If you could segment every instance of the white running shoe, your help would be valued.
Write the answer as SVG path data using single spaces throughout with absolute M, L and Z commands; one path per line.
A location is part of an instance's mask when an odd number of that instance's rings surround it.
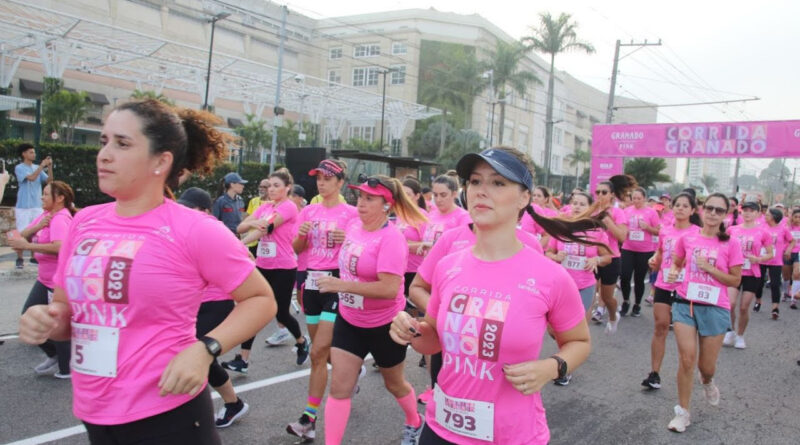
M 35 367 L 34 370 L 36 373 L 41 375 L 46 374 L 52 373 L 58 365 L 58 361 L 56 356 L 52 357 L 49 357 L 44 361 Z
M 723 340 L 723 346 L 733 346 L 735 342 L 736 337 L 736 333 L 733 331 L 727 331 Z
M 690 413 L 679 405 L 676 405 L 674 408 L 675 416 L 668 425 L 668 429 L 672 431 L 681 433 L 685 431 L 687 427 L 691 424 L 690 419 Z
M 276 331 L 269 337 L 264 341 L 270 346 L 276 346 L 284 344 L 291 338 L 291 334 L 287 328 L 281 328 Z
M 351 398 L 360 392 L 360 385 L 359 383 L 362 378 L 366 375 L 366 366 L 362 365 L 360 370 L 356 384 L 351 394 Z
M 718 406 L 720 402 L 720 392 L 718 388 L 714 383 L 713 379 L 707 384 L 703 384 L 705 398 L 708 403 L 713 406 Z
M 746 347 L 745 341 L 743 336 L 736 335 L 734 346 L 737 349 L 745 349 Z
M 611 321 L 609 320 L 606 324 L 605 333 L 608 334 L 615 334 L 617 331 L 617 327 L 621 317 L 621 313 L 617 312 L 615 321 Z
M 419 427 L 416 428 L 412 426 L 408 425 L 404 425 L 403 435 L 401 445 L 417 445 L 420 436 L 424 426 L 424 417 L 420 416 L 421 420 Z

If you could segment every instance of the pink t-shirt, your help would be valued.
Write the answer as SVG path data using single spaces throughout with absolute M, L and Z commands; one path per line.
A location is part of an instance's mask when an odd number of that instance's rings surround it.
M 272 201 L 262 204 L 253 214 L 254 218 L 268 221 L 275 218 L 273 214 L 280 215 L 283 219 L 283 223 L 269 234 L 262 236 L 258 242 L 256 266 L 263 269 L 293 269 L 297 268 L 296 256 L 292 246 L 292 242 L 296 233 L 295 227 L 298 211 L 296 204 L 287 199 L 276 206 Z
M 430 283 L 433 276 L 434 269 L 441 259 L 450 254 L 473 246 L 476 242 L 476 236 L 471 227 L 471 224 L 466 224 L 446 231 L 428 253 L 422 263 L 419 267 L 417 273 L 425 282 Z M 516 231 L 517 237 L 524 245 L 531 248 L 538 253 L 543 254 L 543 249 L 538 239 L 532 234 L 522 229 L 518 228 Z
M 379 272 L 401 276 L 401 283 L 394 299 L 374 298 L 348 293 L 339 292 L 339 312 L 348 322 L 356 326 L 366 328 L 382 326 L 390 322 L 406 306 L 403 283 L 408 254 L 408 249 L 406 241 L 399 229 L 390 222 L 382 228 L 371 232 L 363 230 L 360 220 L 358 224 L 352 225 L 348 230 L 339 255 L 339 271 L 341 280 L 360 282 L 377 282 Z
M 585 270 L 586 262 L 587 259 L 599 256 L 599 248 L 596 246 L 570 242 L 564 242 L 551 238 L 548 244 L 548 250 L 553 250 L 556 252 L 564 252 L 568 255 L 560 264 L 565 268 L 576 284 L 579 289 L 584 289 L 588 287 L 596 285 L 597 280 L 592 269 Z M 604 231 L 598 230 L 593 230 L 588 233 L 588 239 L 608 245 L 608 238 Z
M 341 245 L 334 242 L 332 231 L 337 229 L 346 230 L 350 225 L 359 220 L 356 208 L 350 205 L 342 203 L 330 208 L 325 207 L 322 203 L 307 205 L 300 213 L 296 219 L 296 226 L 293 233 L 297 234 L 299 227 L 306 221 L 311 222 L 311 227 L 308 233 L 307 244 L 304 251 L 307 255 L 307 270 L 333 270 L 338 268 L 338 257 Z
M 740 210 L 737 218 L 735 222 L 733 220 L 733 214 L 729 214 L 725 216 L 724 223 L 725 227 L 728 228 L 733 226 L 742 224 L 743 222 L 743 218 Z
M 793 240 L 792 234 L 786 226 L 781 224 L 777 224 L 774 226 L 770 226 L 766 223 L 763 227 L 770 236 L 774 250 L 773 258 L 764 263 L 765 265 L 774 266 L 783 266 L 783 256 L 786 249 Z
M 711 264 L 725 273 L 729 273 L 731 267 L 743 265 L 743 261 L 740 244 L 736 237 L 731 237 L 728 241 L 722 242 L 716 236 L 707 237 L 699 233 L 687 234 L 678 239 L 673 254 L 676 258 L 685 258 L 685 279 L 677 288 L 678 295 L 685 299 L 706 303 L 730 310 L 730 302 L 727 287 L 721 283 L 708 273 L 701 270 L 697 267 L 695 259 L 696 255 L 705 256 Z
M 437 211 L 428 215 L 429 219 L 424 228 L 422 241 L 427 242 L 436 243 L 440 236 L 446 231 L 453 228 L 471 223 L 471 217 L 467 211 L 460 207 L 456 207 L 447 214 L 443 214 Z
M 627 225 L 627 219 L 623 210 L 617 207 L 611 207 L 605 211 L 614 222 L 616 225 L 620 226 Z M 621 256 L 620 251 L 619 242 L 610 229 L 605 231 L 609 241 L 609 246 L 612 252 L 612 257 L 617 258 Z
M 543 228 L 533 220 L 530 214 L 526 210 L 523 215 L 520 221 L 519 227 L 525 231 L 534 235 L 539 239 L 547 235 Z M 537 214 L 550 218 L 560 216 L 557 211 L 550 209 L 541 207 L 535 204 L 531 204 L 531 205 Z
M 701 228 L 691 223 L 687 228 L 681 229 L 674 228 L 674 225 L 662 226 L 659 235 L 659 242 L 658 249 L 660 249 L 662 261 L 655 285 L 656 287 L 670 292 L 675 290 L 683 279 L 669 283 L 664 281 L 664 277 L 668 274 L 673 261 L 672 256 L 678 239 L 687 234 L 698 234 Z
M 297 254 L 297 270 L 301 272 L 307 270 L 308 254 L 308 250 L 304 250 L 299 254 Z
M 662 227 L 667 226 L 671 226 L 675 224 L 674 214 L 671 209 L 664 209 L 664 210 L 661 215 L 660 219 Z
M 646 231 L 640 227 L 640 220 L 657 229 L 660 225 L 660 219 L 656 211 L 649 207 L 645 207 L 638 209 L 634 206 L 630 206 L 624 209 L 625 216 L 628 229 L 628 235 L 622 246 L 623 249 L 635 252 L 655 252 L 656 244 L 653 239 L 654 235 Z
M 218 287 L 213 285 L 208 285 L 202 292 L 202 303 L 220 301 L 225 301 L 233 299 L 229 292 L 228 294 Z
M 748 254 L 757 257 L 761 255 L 762 247 L 772 246 L 772 239 L 768 232 L 764 229 L 764 226 L 757 226 L 750 228 L 745 228 L 744 225 L 737 225 L 728 229 L 728 233 L 733 237 L 737 238 L 742 249 L 743 264 L 742 269 L 742 276 L 748 276 L 761 277 L 759 263 L 751 262 L 747 257 Z
M 402 233 L 407 242 L 418 242 L 422 241 L 423 233 L 425 229 L 425 223 L 415 227 L 406 223 L 398 218 L 395 224 Z M 424 255 L 418 255 L 409 251 L 409 253 L 406 270 L 407 273 L 415 273 L 422 262 L 424 258 Z M 419 209 L 427 218 L 428 216 L 427 212 L 421 209 Z
M 67 209 L 61 209 L 53 215 L 48 226 L 43 228 L 34 234 L 32 238 L 32 242 L 38 244 L 48 244 L 57 241 L 63 241 L 67 235 L 73 217 Z M 53 279 L 58 265 L 58 255 L 34 252 L 34 257 L 38 262 L 38 281 L 48 288 L 52 289 L 54 285 Z M 33 226 L 39 223 L 50 212 L 45 212 L 35 218 L 29 227 Z
M 550 435 L 540 393 L 524 396 L 504 378 L 503 365 L 520 363 L 539 359 L 547 324 L 557 332 L 568 331 L 583 322 L 585 312 L 576 285 L 563 268 L 527 246 L 512 257 L 502 261 L 488 262 L 477 259 L 469 249 L 464 249 L 447 256 L 438 263 L 433 274 L 431 298 L 427 310 L 430 317 L 434 319 L 442 349 L 443 365 L 437 379 L 434 397 L 426 406 L 426 422 L 437 435 L 453 443 L 475 445 L 493 443 L 508 445 L 547 444 Z M 454 431 L 460 425 L 464 426 L 461 433 Z
M 113 425 L 131 422 L 168 411 L 192 399 L 191 394 L 159 396 L 158 382 L 168 363 L 181 351 L 196 342 L 196 318 L 202 299 L 202 291 L 211 284 L 230 294 L 255 270 L 246 248 L 222 223 L 211 217 L 166 199 L 163 204 L 141 215 L 130 217 L 117 216 L 115 203 L 87 207 L 76 214 L 61 249 L 55 285 L 65 290 L 71 308 L 73 405 L 75 417 L 98 425 Z
M 793 238 L 796 242 L 794 248 L 792 249 L 792 253 L 796 253 L 800 252 L 800 226 L 795 226 L 790 223 L 788 226 L 788 228 Z

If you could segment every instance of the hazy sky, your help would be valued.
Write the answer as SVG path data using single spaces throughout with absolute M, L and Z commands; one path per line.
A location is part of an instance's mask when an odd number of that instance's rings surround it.
M 316 19 L 363 13 L 415 8 L 428 8 L 465 14 L 479 14 L 517 38 L 529 34 L 530 26 L 538 24 L 538 13 L 547 11 L 556 16 L 562 12 L 570 13 L 578 23 L 578 36 L 596 46 L 595 55 L 569 54 L 556 57 L 556 67 L 601 90 L 608 92 L 615 41 L 662 41 L 663 46 L 643 48 L 622 58 L 619 67 L 617 94 L 661 104 L 672 104 L 732 100 L 758 96 L 760 101 L 717 105 L 665 108 L 659 110 L 659 122 L 677 122 L 800 119 L 800 88 L 796 85 L 800 67 L 800 1 L 713 1 L 709 0 L 635 1 L 542 0 L 529 2 L 509 0 L 482 1 L 468 0 L 375 0 L 368 2 L 349 0 L 290 0 L 288 7 Z M 742 167 L 758 168 L 761 163 L 750 160 Z M 622 56 L 636 48 L 622 48 Z

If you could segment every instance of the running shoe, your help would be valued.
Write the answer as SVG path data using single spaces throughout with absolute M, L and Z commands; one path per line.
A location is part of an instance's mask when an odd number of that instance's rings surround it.
M 744 349 L 746 348 L 746 344 L 743 336 L 737 335 L 736 336 L 734 344 L 734 348 L 739 349 Z
M 641 315 L 641 308 L 639 304 L 634 304 L 631 312 L 631 316 L 634 317 L 640 317 Z
M 23 269 L 24 265 L 24 260 L 21 258 L 17 258 L 15 264 L 16 269 Z
M 601 309 L 603 308 L 599 307 L 592 312 L 591 322 L 592 321 L 596 323 L 596 324 L 600 324 L 602 323 L 602 319 L 603 313 Z
M 56 378 L 59 379 L 71 379 L 71 373 L 69 372 L 63 373 L 59 371 L 52 375 Z
M 360 370 L 356 384 L 351 394 L 351 398 L 360 392 L 360 381 L 366 374 L 366 366 L 362 365 Z
M 756 302 L 753 307 L 753 312 L 759 312 L 761 307 L 761 303 L 757 302 Z
M 238 398 L 236 402 L 230 403 L 226 403 L 219 411 L 216 417 L 215 424 L 217 428 L 225 428 L 230 426 L 245 415 L 249 410 L 249 405 L 245 402 Z
M 560 386 L 568 386 L 570 382 L 572 377 L 571 374 L 567 374 L 566 376 L 562 378 L 558 378 L 553 380 L 554 384 Z
M 302 343 L 295 343 L 295 351 L 297 356 L 296 365 L 300 366 L 304 365 L 309 359 L 310 350 L 311 342 L 308 336 L 304 336 L 305 342 L 301 344 Z
M 245 361 L 240 354 L 236 354 L 234 360 L 226 362 L 225 361 L 221 362 L 221 366 L 226 369 L 240 373 L 247 374 L 248 370 L 249 362 Z
M 642 386 L 655 390 L 660 389 L 661 385 L 660 378 L 659 374 L 654 371 L 649 373 L 648 377 L 642 382 Z
M 409 425 L 404 425 L 403 434 L 401 442 L 401 445 L 417 445 L 420 436 L 424 426 L 424 418 L 420 415 L 420 424 L 417 428 Z
M 720 402 L 720 392 L 718 388 L 714 383 L 713 379 L 707 384 L 703 383 L 704 395 L 706 400 L 710 405 L 714 406 L 718 406 Z
M 270 346 L 278 346 L 283 344 L 291 338 L 290 331 L 286 328 L 280 328 L 278 330 L 265 340 L 265 343 Z
M 679 405 L 676 405 L 674 408 L 675 416 L 668 425 L 668 429 L 675 432 L 681 433 L 685 431 L 687 427 L 691 424 L 690 419 L 690 413 Z
M 609 320 L 606 324 L 605 333 L 608 334 L 614 334 L 617 332 L 617 328 L 621 317 L 621 314 L 618 312 L 616 315 L 616 320 L 613 321 Z
M 645 301 L 648 305 L 652 306 L 654 303 L 654 296 L 653 294 L 649 294 L 645 299 Z
M 792 301 L 789 307 L 791 307 L 789 308 L 795 310 L 797 309 L 797 305 L 796 300 L 792 300 Z
M 298 421 L 289 424 L 286 428 L 286 432 L 292 435 L 308 440 L 315 440 L 315 421 L 312 421 L 308 415 L 304 413 L 301 416 Z
M 35 367 L 34 370 L 37 374 L 48 374 L 54 371 L 58 364 L 58 361 L 56 356 L 52 357 L 49 357 L 44 361 Z
M 779 318 L 779 310 L 776 306 L 771 312 L 771 316 L 773 320 L 778 320 Z
M 427 387 L 425 391 L 420 394 L 419 395 L 417 401 L 419 404 L 426 405 L 433 397 L 433 391 L 431 387 Z
M 418 366 L 421 368 L 426 368 L 426 362 L 424 354 L 420 359 L 418 363 Z
M 619 313 L 620 315 L 625 316 L 629 313 L 628 312 L 630 306 L 628 301 L 623 301 Z
M 784 293 L 783 296 L 783 300 L 784 302 L 789 301 L 792 299 L 791 295 L 788 293 Z
M 723 340 L 723 346 L 733 346 L 735 342 L 736 338 L 736 333 L 733 331 L 727 331 Z

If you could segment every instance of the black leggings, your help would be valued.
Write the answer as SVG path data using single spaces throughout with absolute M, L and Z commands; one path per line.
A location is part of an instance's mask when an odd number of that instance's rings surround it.
M 454 443 L 446 440 L 437 435 L 426 423 L 423 428 L 420 438 L 418 442 L 419 445 L 457 445 Z
M 169 411 L 129 423 L 117 425 L 96 425 L 84 421 L 91 445 L 181 445 L 185 444 L 202 445 L 218 445 L 222 443 L 215 426 L 213 407 L 208 388 L 205 388 L 198 396 L 186 403 Z
M 620 285 L 624 301 L 629 301 L 631 287 L 630 282 L 633 274 L 634 281 L 635 304 L 640 305 L 644 294 L 645 286 L 645 280 L 648 274 L 649 269 L 648 260 L 652 257 L 654 252 L 637 252 L 621 249 L 621 277 Z
M 276 320 L 288 329 L 295 339 L 300 338 L 302 334 L 299 323 L 291 314 L 291 305 L 292 293 L 296 279 L 296 269 L 266 269 L 258 268 L 258 269 L 271 286 L 277 302 L 277 309 Z M 254 337 L 242 343 L 242 349 L 250 350 L 255 339 Z
M 69 340 L 65 341 L 58 341 L 49 340 L 38 346 L 49 358 L 57 357 L 58 361 L 59 372 L 63 374 L 70 374 L 70 365 L 71 343 Z M 24 305 L 22 311 L 23 315 L 29 307 L 36 305 L 48 305 L 48 292 L 53 290 L 48 288 L 38 280 L 34 284 Z
M 782 266 L 778 265 L 764 265 L 760 265 L 762 280 L 761 284 L 757 289 L 755 293 L 758 300 L 762 298 L 765 277 L 766 278 L 769 274 L 771 297 L 772 303 L 776 304 L 780 303 L 782 276 Z
M 196 336 L 198 339 L 206 335 L 220 324 L 233 310 L 236 304 L 231 300 L 226 300 L 222 301 L 212 301 L 202 303 L 198 313 L 196 327 Z M 209 383 L 212 387 L 217 388 L 226 383 L 230 379 L 227 373 L 222 367 L 215 358 L 210 365 L 208 377 Z

